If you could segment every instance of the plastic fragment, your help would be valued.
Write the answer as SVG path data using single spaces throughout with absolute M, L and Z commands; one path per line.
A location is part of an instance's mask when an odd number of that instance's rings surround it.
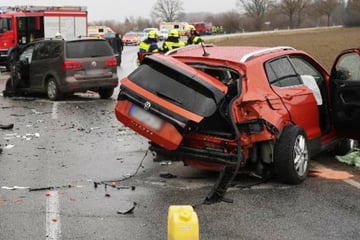
M 176 178 L 177 176 L 167 172 L 161 172 L 160 175 L 160 177 L 169 179 L 172 178 Z
M 136 202 L 133 202 L 132 208 L 131 206 L 129 209 L 122 211 L 124 210 L 118 210 L 117 213 L 120 214 L 129 214 L 133 213 L 134 210 L 137 204 Z
M 5 186 L 0 187 L 3 189 L 9 190 L 24 189 L 29 189 L 29 187 L 27 187 L 15 186 L 11 187 Z
M 5 124 L 7 125 L 0 124 L 0 129 L 6 130 L 11 129 L 13 129 L 14 125 L 15 124 Z

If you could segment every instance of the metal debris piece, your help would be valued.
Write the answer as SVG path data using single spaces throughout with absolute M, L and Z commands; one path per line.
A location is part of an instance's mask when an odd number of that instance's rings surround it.
M 219 174 L 219 176 L 214 186 L 206 198 L 203 203 L 208 205 L 210 204 L 217 203 L 222 201 L 224 202 L 231 203 L 234 201 L 231 199 L 225 198 L 224 196 L 230 183 L 232 180 L 233 175 L 232 168 L 227 166 L 223 167 Z
M 118 210 L 117 213 L 120 214 L 132 214 L 137 204 L 138 203 L 134 202 L 133 203 L 132 207 L 128 209 L 123 211 L 124 210 Z
M 5 146 L 4 149 L 10 149 L 14 147 L 16 145 L 9 144 Z
M 137 188 L 134 186 L 119 186 L 115 188 L 119 189 L 117 190 L 124 189 L 131 189 L 133 191 Z
M 160 162 L 160 165 L 163 166 L 167 165 L 171 165 L 173 163 L 170 161 L 164 161 Z
M 161 172 L 160 175 L 160 177 L 169 179 L 174 178 L 178 177 L 177 176 L 167 172 Z
M 9 129 L 13 129 L 14 125 L 15 124 L 8 124 L 6 125 L 0 124 L 0 129 L 8 130 Z
M 31 187 L 27 187 L 15 186 L 11 187 L 5 186 L 0 187 L 3 189 L 9 190 L 24 189 L 28 189 Z
M 77 186 L 71 185 L 65 185 L 63 186 L 51 186 L 47 187 L 35 188 L 29 188 L 29 191 L 40 191 L 49 190 L 58 189 L 67 188 L 71 188 L 75 187 L 76 188 L 80 188 L 84 186 L 80 185 L 75 185 Z
M 52 190 L 56 187 L 43 187 L 41 188 L 30 188 L 29 191 L 41 191 L 48 190 Z

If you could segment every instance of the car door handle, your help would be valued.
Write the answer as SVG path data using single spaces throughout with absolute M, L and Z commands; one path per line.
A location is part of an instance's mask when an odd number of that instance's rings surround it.
M 284 99 L 289 100 L 290 100 L 294 97 L 293 96 L 289 94 L 285 94 L 284 97 Z

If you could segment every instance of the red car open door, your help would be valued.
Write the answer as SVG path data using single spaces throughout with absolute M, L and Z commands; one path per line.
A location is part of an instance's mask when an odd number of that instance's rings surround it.
M 332 68 L 330 77 L 332 114 L 335 128 L 339 136 L 356 139 L 360 139 L 360 48 L 355 49 L 348 49 L 342 52 L 337 58 Z

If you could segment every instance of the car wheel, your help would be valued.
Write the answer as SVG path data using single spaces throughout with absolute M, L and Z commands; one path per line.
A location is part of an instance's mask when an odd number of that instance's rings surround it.
M 353 149 L 357 147 L 358 143 L 356 140 L 354 140 L 346 138 L 341 138 L 343 139 L 339 139 L 339 140 L 336 144 L 333 150 L 332 149 L 332 154 L 334 155 L 343 156 L 350 152 Z
M 114 89 L 112 88 L 108 88 L 110 89 L 100 89 L 98 93 L 99 93 L 101 99 L 105 99 L 109 98 L 113 95 L 114 91 Z
M 46 89 L 47 95 L 49 99 L 54 101 L 55 100 L 60 100 L 62 96 L 62 95 L 56 82 L 54 78 L 50 78 L 47 83 Z
M 13 82 L 11 78 L 8 78 L 6 83 L 5 90 L 3 92 L 3 96 L 7 97 L 11 97 L 16 95 L 16 91 L 13 85 Z
M 292 184 L 298 184 L 304 181 L 308 175 L 309 167 L 309 162 L 308 141 L 305 132 L 301 127 L 297 126 L 286 126 L 281 133 L 279 139 L 276 141 L 274 151 L 274 162 L 276 174 L 281 181 L 285 183 Z

